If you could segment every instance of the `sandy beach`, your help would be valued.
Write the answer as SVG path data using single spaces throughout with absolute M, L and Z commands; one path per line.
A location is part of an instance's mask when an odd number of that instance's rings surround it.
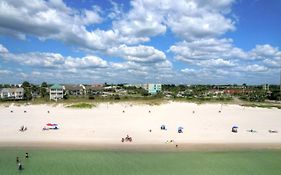
M 48 105 L 37 105 L 19 106 L 11 105 L 8 107 L 0 106 L 0 146 L 27 146 L 66 147 L 72 145 L 90 147 L 108 148 L 117 147 L 130 147 L 163 148 L 174 147 L 177 145 L 187 147 L 194 145 L 194 147 L 208 147 L 208 145 L 215 145 L 220 148 L 225 147 L 222 145 L 231 145 L 232 148 L 236 145 L 248 145 L 248 147 L 255 145 L 268 148 L 273 147 L 281 147 L 281 109 L 252 108 L 235 105 L 205 104 L 200 105 L 189 103 L 171 102 L 166 104 L 152 106 L 123 103 L 110 104 L 106 103 L 101 104 L 91 109 L 78 109 L 66 108 L 61 105 L 54 106 Z M 48 123 L 54 123 L 58 124 L 58 130 L 49 130 L 43 131 L 42 128 Z M 133 142 L 121 142 L 121 138 L 125 138 L 127 134 L 132 137 Z M 19 129 L 23 124 L 27 127 L 26 131 L 20 133 Z M 231 132 L 232 126 L 238 126 L 238 133 Z M 178 127 L 183 127 L 183 133 L 178 133 Z M 161 125 L 165 125 L 167 130 L 160 130 Z M 277 130 L 279 133 L 269 133 L 269 130 Z M 252 129 L 257 132 L 248 132 Z

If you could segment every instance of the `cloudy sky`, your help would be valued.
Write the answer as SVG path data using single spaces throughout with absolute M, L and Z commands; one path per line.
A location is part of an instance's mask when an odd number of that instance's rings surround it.
M 0 83 L 19 83 L 25 80 L 35 83 L 46 81 L 50 83 L 137 83 L 150 82 L 196 84 L 212 84 L 245 83 L 250 84 L 279 83 L 280 77 L 281 55 L 281 0 L 157 0 L 33 0 L 0 0 Z

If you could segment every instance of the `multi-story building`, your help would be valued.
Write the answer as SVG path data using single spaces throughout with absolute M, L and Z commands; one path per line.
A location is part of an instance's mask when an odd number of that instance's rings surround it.
M 143 84 L 143 88 L 148 91 L 148 93 L 152 94 L 153 95 L 159 93 L 157 92 L 161 92 L 162 88 L 162 85 L 160 84 Z
M 66 94 L 71 95 L 77 96 L 86 95 L 86 87 L 82 84 L 65 84 L 64 86 L 63 84 L 63 89 L 64 89 Z
M 63 87 L 62 86 L 58 84 L 54 84 L 54 85 L 50 87 L 50 100 L 54 100 L 63 99 L 64 93 Z
M 24 93 L 24 89 L 22 88 L 2 88 L 4 89 L 0 89 L 0 95 L 1 99 L 17 99 L 15 100 L 23 99 Z

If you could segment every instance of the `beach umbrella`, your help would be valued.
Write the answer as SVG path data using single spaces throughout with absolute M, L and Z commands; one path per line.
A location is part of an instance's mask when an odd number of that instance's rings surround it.
M 238 128 L 238 126 L 234 126 L 231 128 Z
M 183 130 L 185 128 L 182 127 L 178 127 L 178 130 Z
M 49 123 L 48 122 L 47 126 L 53 126 L 53 124 Z

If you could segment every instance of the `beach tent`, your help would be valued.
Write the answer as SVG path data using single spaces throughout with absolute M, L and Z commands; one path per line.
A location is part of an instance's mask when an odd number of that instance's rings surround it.
M 233 126 L 232 128 L 232 132 L 237 133 L 238 131 L 238 126 Z

